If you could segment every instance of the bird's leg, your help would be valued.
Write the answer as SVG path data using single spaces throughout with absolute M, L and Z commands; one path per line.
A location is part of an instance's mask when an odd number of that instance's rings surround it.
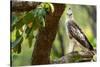
M 74 38 L 71 38 L 69 42 L 69 47 L 68 52 L 73 52 L 78 50 L 74 50 L 77 48 L 77 43 Z
M 69 42 L 69 48 L 68 52 L 80 51 L 83 50 L 80 46 L 80 45 L 75 39 L 71 37 L 70 41 Z
M 68 53 L 73 52 L 73 49 L 74 45 L 72 41 L 72 38 L 69 42 Z
M 73 50 L 74 52 L 77 45 L 77 42 L 73 40 L 74 45 L 73 46 Z
M 73 37 L 72 41 L 73 45 L 73 50 L 71 51 L 80 51 L 81 50 L 79 46 L 79 44 Z

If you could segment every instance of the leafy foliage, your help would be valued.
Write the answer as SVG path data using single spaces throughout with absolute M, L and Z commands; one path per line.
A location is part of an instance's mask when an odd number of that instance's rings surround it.
M 11 41 L 12 47 L 14 52 L 20 53 L 21 51 L 21 45 L 25 37 L 26 40 L 27 39 L 28 39 L 29 45 L 30 48 L 32 45 L 32 41 L 34 37 L 33 32 L 39 28 L 45 27 L 45 18 L 47 14 L 51 11 L 52 13 L 54 10 L 53 5 L 49 3 L 41 3 L 41 4 L 37 6 L 37 8 L 28 12 L 23 13 L 20 17 L 12 14 L 12 18 L 11 31 L 12 35 L 11 33 L 12 38 L 11 36 Z M 13 34 L 17 33 L 16 34 L 16 35 Z M 14 37 L 16 38 L 13 38 Z

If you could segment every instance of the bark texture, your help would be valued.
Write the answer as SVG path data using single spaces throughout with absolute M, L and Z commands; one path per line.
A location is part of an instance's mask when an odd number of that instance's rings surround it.
M 75 52 L 71 52 L 69 53 L 64 56 L 63 56 L 60 58 L 51 62 L 54 64 L 58 64 L 61 63 L 59 64 L 66 63 L 72 63 L 81 62 L 85 62 L 96 61 L 96 58 L 92 58 L 96 55 L 93 55 L 91 51 L 87 51 L 83 52 L 85 51 L 79 51 L 81 52 L 73 51 Z
M 40 4 L 40 2 L 28 1 L 22 1 L 12 0 L 11 2 L 11 6 L 13 7 L 11 7 L 13 12 L 20 12 L 29 11 L 36 8 L 36 6 Z
M 50 62 L 50 53 L 52 46 L 52 44 L 55 38 L 58 27 L 58 24 L 61 16 L 64 10 L 65 6 L 64 4 L 52 4 L 54 5 L 54 9 L 55 9 L 54 13 L 50 13 L 50 14 L 46 16 L 46 24 L 45 28 L 39 30 L 39 33 L 35 44 L 32 56 L 32 65 L 47 64 L 51 63 Z

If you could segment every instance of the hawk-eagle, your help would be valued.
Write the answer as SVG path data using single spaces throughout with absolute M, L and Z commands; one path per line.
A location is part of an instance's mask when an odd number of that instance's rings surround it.
M 89 50 L 89 51 L 93 51 L 94 50 L 91 44 L 86 36 L 81 29 L 75 22 L 73 19 L 72 13 L 72 9 L 70 7 L 67 12 L 68 18 L 68 20 L 66 24 L 68 30 L 68 34 L 70 39 L 74 39 L 76 41 L 80 44 L 82 45 L 80 46 L 82 46 Z

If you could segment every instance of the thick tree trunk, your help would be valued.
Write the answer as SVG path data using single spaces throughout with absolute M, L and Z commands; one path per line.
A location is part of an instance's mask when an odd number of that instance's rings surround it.
M 46 24 L 45 28 L 39 30 L 39 33 L 35 44 L 32 56 L 32 65 L 47 64 L 51 63 L 50 62 L 50 53 L 52 46 L 52 44 L 55 38 L 58 27 L 59 20 L 64 10 L 65 6 L 64 4 L 52 4 L 54 5 L 54 9 L 55 9 L 54 13 L 50 13 L 50 14 L 46 16 Z

